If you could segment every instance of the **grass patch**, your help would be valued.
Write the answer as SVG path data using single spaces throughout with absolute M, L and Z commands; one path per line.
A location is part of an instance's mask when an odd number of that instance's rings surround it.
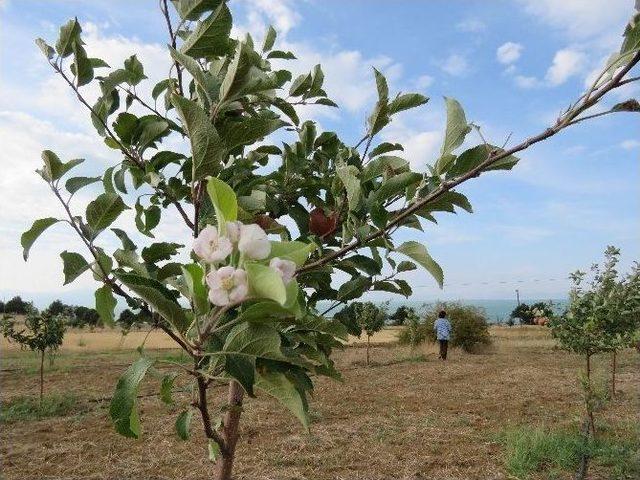
M 500 438 L 505 450 L 505 465 L 508 472 L 518 479 L 526 480 L 537 474 L 542 474 L 544 479 L 564 478 L 567 474 L 575 471 L 583 454 L 589 453 L 591 469 L 604 469 L 611 479 L 639 478 L 635 475 L 640 474 L 640 440 L 636 436 L 621 438 L 597 438 L 586 443 L 577 431 L 559 431 L 522 427 L 506 431 Z
M 71 394 L 65 394 L 63 395 L 48 395 L 44 397 L 40 405 L 39 398 L 32 396 L 23 396 L 17 397 L 7 402 L 1 402 L 0 407 L 0 423 L 11 423 L 21 421 L 30 421 L 59 416 L 64 416 L 74 413 L 80 413 L 85 410 L 80 406 L 79 396 Z

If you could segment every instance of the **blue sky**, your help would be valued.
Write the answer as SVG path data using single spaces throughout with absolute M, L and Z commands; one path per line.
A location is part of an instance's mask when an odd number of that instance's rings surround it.
M 280 47 L 297 52 L 299 60 L 289 64 L 300 72 L 321 62 L 326 74 L 326 90 L 341 106 L 340 110 L 326 109 L 300 112 L 317 120 L 323 129 L 338 131 L 346 140 L 362 137 L 365 118 L 376 97 L 370 66 L 378 67 L 388 76 L 392 90 L 419 91 L 432 98 L 428 105 L 396 119 L 383 138 L 404 143 L 407 157 L 415 168 L 423 169 L 437 157 L 444 123 L 443 95 L 455 97 L 464 105 L 468 119 L 480 124 L 491 141 L 500 144 L 511 134 L 511 145 L 546 128 L 569 102 L 580 95 L 588 78 L 617 46 L 624 26 L 632 11 L 633 0 L 595 0 L 431 1 L 313 0 L 303 1 L 231 0 L 237 35 L 250 30 L 259 41 L 267 25 L 273 23 L 279 32 Z M 580 125 L 523 154 L 521 163 L 511 172 L 490 173 L 462 187 L 474 206 L 475 214 L 439 215 L 439 225 L 425 224 L 425 233 L 409 231 L 399 238 L 423 241 L 445 270 L 445 289 L 440 291 L 425 272 L 412 272 L 408 277 L 419 301 L 440 298 L 510 298 L 517 287 L 525 298 L 561 298 L 567 293 L 567 273 L 597 261 L 608 243 L 622 247 L 624 265 L 640 258 L 640 116 L 623 114 Z M 92 279 L 87 275 L 63 290 L 60 249 L 81 249 L 76 240 L 60 226 L 40 238 L 27 265 L 22 260 L 18 237 L 34 219 L 59 213 L 44 185 L 32 171 L 40 164 L 39 152 L 49 147 L 67 158 L 78 156 L 88 159 L 83 173 L 90 174 L 117 160 L 93 133 L 87 116 L 59 79 L 55 78 L 32 41 L 38 35 L 54 43 L 59 25 L 76 14 L 84 27 L 88 52 L 106 59 L 114 68 L 133 52 L 139 55 L 151 80 L 166 76 L 165 31 L 156 1 L 0 0 L 0 134 L 2 174 L 0 181 L 0 298 L 18 293 L 42 303 L 60 297 L 79 303 L 91 303 Z M 169 219 L 160 228 L 166 238 L 187 233 Z M 639 94 L 633 86 L 609 99 L 613 103 Z

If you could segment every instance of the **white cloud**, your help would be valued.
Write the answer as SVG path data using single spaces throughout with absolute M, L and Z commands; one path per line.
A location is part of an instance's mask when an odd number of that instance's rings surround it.
M 631 150 L 640 148 L 640 141 L 634 139 L 631 139 L 621 142 L 620 147 L 626 150 Z
M 422 90 L 426 89 L 431 86 L 434 82 L 435 80 L 432 76 L 428 75 L 422 75 L 418 77 L 414 83 L 415 88 Z
M 453 76 L 461 76 L 467 73 L 469 66 L 466 58 L 459 54 L 450 54 L 444 62 L 441 67 L 443 71 Z
M 523 48 L 522 44 L 511 42 L 506 42 L 498 48 L 496 52 L 496 56 L 499 62 L 506 65 L 516 62 L 520 58 Z
M 550 85 L 555 86 L 561 85 L 571 77 L 580 73 L 584 68 L 586 60 L 586 55 L 582 52 L 570 49 L 563 49 L 556 52 L 552 64 L 547 71 L 545 79 Z
M 517 75 L 513 78 L 517 86 L 524 89 L 529 89 L 538 87 L 541 84 L 537 78 L 530 76 Z
M 580 39 L 588 39 L 616 28 L 620 28 L 631 15 L 633 6 L 633 0 L 520 0 L 525 7 L 526 12 L 546 23 L 567 33 L 571 38 Z
M 462 21 L 456 24 L 456 29 L 463 32 L 475 33 L 479 33 L 484 31 L 487 29 L 487 25 L 482 21 L 478 19 L 474 19 L 470 18 Z

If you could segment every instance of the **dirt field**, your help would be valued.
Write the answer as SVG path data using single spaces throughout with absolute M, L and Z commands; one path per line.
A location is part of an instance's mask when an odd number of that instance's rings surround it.
M 482 354 L 472 355 L 453 350 L 446 365 L 436 359 L 435 348 L 430 345 L 415 352 L 392 344 L 376 346 L 371 354 L 376 365 L 364 367 L 364 349 L 352 347 L 338 353 L 336 358 L 344 374 L 344 383 L 319 379 L 311 405 L 312 423 L 310 435 L 305 433 L 294 418 L 268 397 L 246 402 L 235 473 L 238 479 L 436 479 L 511 479 L 504 466 L 504 450 L 498 437 L 508 427 L 523 426 L 557 428 L 574 424 L 581 410 L 576 369 L 580 363 L 578 357 L 556 350 L 543 327 L 493 327 L 493 346 Z M 108 419 L 108 403 L 88 400 L 110 396 L 118 376 L 136 355 L 125 348 L 103 352 L 81 350 L 96 347 L 85 332 L 85 346 L 81 348 L 70 338 L 52 370 L 46 374 L 46 392 L 74 392 L 82 397 L 83 412 L 44 420 L 0 425 L 2 477 L 8 479 L 210 479 L 211 464 L 206 459 L 206 447 L 197 418 L 193 420 L 191 440 L 181 443 L 172 428 L 180 407 L 167 407 L 154 396 L 140 399 L 143 438 L 131 441 L 115 434 Z M 603 429 L 635 429 L 640 419 L 640 356 L 630 349 L 619 356 L 618 397 L 598 420 Z M 37 394 L 36 362 L 32 355 L 8 350 L 2 345 L 3 354 L 0 398 L 5 401 L 22 394 Z M 148 377 L 141 389 L 142 394 L 157 392 L 158 378 Z M 589 478 L 593 480 L 611 480 L 610 472 L 594 467 Z M 604 358 L 596 360 L 597 371 L 605 373 L 608 361 Z M 225 393 L 221 389 L 210 401 L 221 402 Z M 179 404 L 188 403 L 188 395 L 176 395 Z M 177 357 L 176 353 L 165 350 L 154 354 Z M 385 332 L 386 338 L 393 338 L 393 332 Z M 544 475 L 531 478 L 548 480 Z

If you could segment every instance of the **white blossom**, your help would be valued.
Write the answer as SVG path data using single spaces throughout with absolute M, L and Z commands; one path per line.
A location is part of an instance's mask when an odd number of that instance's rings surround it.
M 259 260 L 265 259 L 269 254 L 271 250 L 271 245 L 265 232 L 261 227 L 255 224 L 240 225 L 240 234 L 238 244 L 238 250 L 245 255 L 248 259 Z
M 287 284 L 292 280 L 295 274 L 296 268 L 295 262 L 288 260 L 276 257 L 271 260 L 269 266 L 278 272 L 282 278 L 284 283 Z
M 238 221 L 227 221 L 226 224 L 226 235 L 232 243 L 232 244 L 236 245 L 240 238 L 240 231 L 242 223 Z
M 203 260 L 208 263 L 214 263 L 222 261 L 230 255 L 233 249 L 233 245 L 227 237 L 219 235 L 217 228 L 213 226 L 208 226 L 201 230 L 193 245 L 193 251 Z
M 247 275 L 245 271 L 241 269 L 237 269 L 231 266 L 224 266 L 206 275 L 206 282 L 210 289 L 208 296 L 209 300 L 215 305 L 220 306 L 225 306 L 231 303 L 236 303 L 246 299 L 249 291 L 248 284 Z

